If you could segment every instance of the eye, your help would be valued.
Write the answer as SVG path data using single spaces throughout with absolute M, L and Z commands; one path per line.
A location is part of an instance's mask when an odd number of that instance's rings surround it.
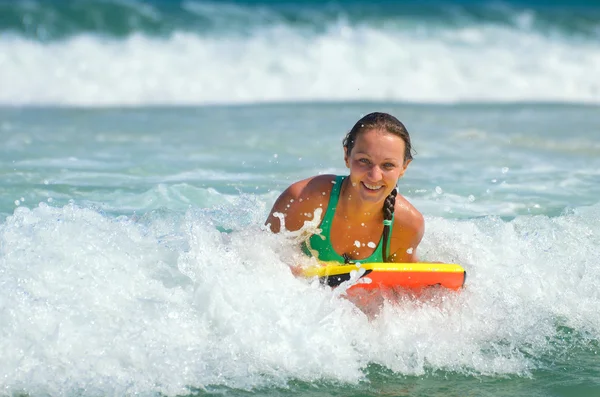
M 382 166 L 386 169 L 391 169 L 395 168 L 395 164 L 391 163 L 386 163 Z
M 360 158 L 358 161 L 363 164 L 370 164 L 370 160 L 366 158 Z

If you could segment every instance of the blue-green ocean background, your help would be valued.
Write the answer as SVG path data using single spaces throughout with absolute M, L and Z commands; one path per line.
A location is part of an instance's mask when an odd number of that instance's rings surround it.
M 0 395 L 59 396 L 187 395 L 244 396 L 600 396 L 600 2 L 594 1 L 311 1 L 28 0 L 0 2 Z M 433 290 L 416 300 L 404 295 L 370 319 L 343 298 L 343 292 L 292 277 L 288 266 L 300 258 L 295 234 L 269 235 L 262 225 L 276 197 L 292 182 L 319 173 L 345 173 L 340 141 L 358 118 L 371 111 L 388 111 L 402 120 L 410 131 L 416 154 L 398 188 L 426 217 L 426 232 L 419 251 L 421 258 L 462 264 L 468 271 L 467 287 L 459 294 Z

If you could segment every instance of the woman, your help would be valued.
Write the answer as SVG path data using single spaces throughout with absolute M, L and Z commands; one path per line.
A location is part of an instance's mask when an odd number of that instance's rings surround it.
M 321 261 L 334 261 L 345 263 L 357 261 L 365 262 L 418 262 L 416 251 L 424 232 L 424 222 L 422 214 L 397 192 L 396 186 L 412 159 L 410 137 L 404 125 L 397 119 L 389 114 L 376 112 L 366 115 L 355 124 L 343 141 L 345 163 L 350 172 L 349 176 L 319 175 L 292 184 L 277 198 L 266 223 L 275 234 L 284 226 L 286 230 L 296 231 L 325 212 L 320 219 L 320 234 L 313 234 L 303 246 L 303 251 Z

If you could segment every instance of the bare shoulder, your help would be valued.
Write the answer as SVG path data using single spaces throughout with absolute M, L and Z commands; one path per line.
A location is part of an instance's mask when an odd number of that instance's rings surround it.
M 273 232 L 279 232 L 281 228 L 281 217 L 284 217 L 285 227 L 288 230 L 299 230 L 304 224 L 304 222 L 313 220 L 314 211 L 318 208 L 326 208 L 336 176 L 334 175 L 318 175 L 294 183 L 282 192 L 275 202 L 266 222 Z
M 397 195 L 394 213 L 394 227 L 416 231 L 424 229 L 424 218 L 420 211 L 417 210 L 407 199 L 400 195 Z
M 335 175 L 318 175 L 294 183 L 287 188 L 282 194 L 295 199 L 305 199 L 316 198 L 328 195 L 331 191 L 332 187 L 336 177 Z

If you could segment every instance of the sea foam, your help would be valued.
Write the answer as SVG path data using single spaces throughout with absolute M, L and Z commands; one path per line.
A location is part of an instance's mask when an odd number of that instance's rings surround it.
M 420 29 L 365 25 L 341 20 L 328 23 L 323 30 L 317 32 L 282 23 L 257 27 L 244 34 L 212 32 L 208 35 L 178 30 L 162 38 L 138 32 L 122 38 L 83 33 L 57 41 L 44 42 L 17 35 L 4 35 L 0 40 L 0 105 L 30 105 L 101 106 L 169 104 L 188 105 L 304 101 L 403 101 L 428 103 L 542 101 L 600 103 L 600 82 L 590 73 L 600 65 L 600 48 L 597 40 L 573 38 L 565 34 L 549 35 L 542 31 L 487 24 L 459 27 L 424 26 Z

